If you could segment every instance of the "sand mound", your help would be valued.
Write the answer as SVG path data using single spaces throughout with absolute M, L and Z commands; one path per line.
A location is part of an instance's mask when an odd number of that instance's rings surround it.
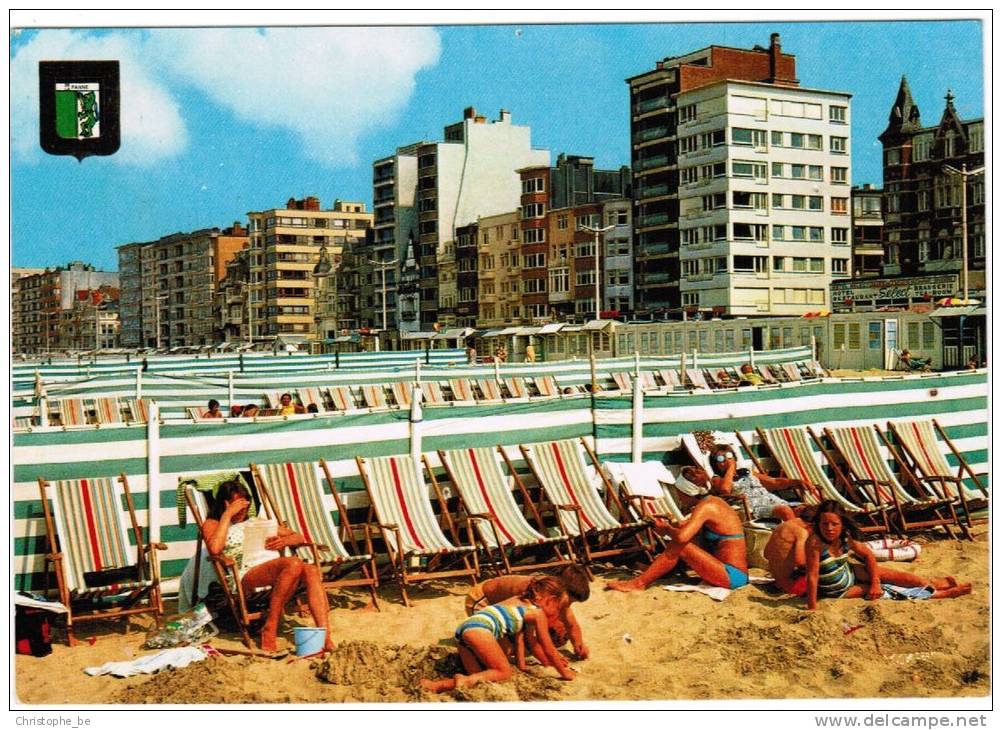
M 181 669 L 170 669 L 163 671 L 141 683 L 120 691 L 112 701 L 117 703 L 140 704 L 216 704 L 233 702 L 236 695 L 242 703 L 261 703 L 271 701 L 248 683 L 247 670 L 254 660 L 248 659 L 234 659 L 210 658 Z

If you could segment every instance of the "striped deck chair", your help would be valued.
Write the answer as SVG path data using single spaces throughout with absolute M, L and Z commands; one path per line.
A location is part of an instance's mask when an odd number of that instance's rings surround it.
M 270 409 L 277 409 L 281 408 L 281 397 L 282 393 L 278 391 L 268 391 L 264 393 L 266 407 Z
M 469 380 L 465 379 L 450 379 L 448 382 L 452 392 L 453 400 L 457 402 L 472 402 L 475 400 L 473 390 Z
M 648 529 L 648 522 L 632 517 L 622 504 L 594 454 L 584 441 L 564 440 L 524 445 L 519 447 L 532 472 L 545 493 L 550 510 L 554 512 L 563 531 L 578 541 L 586 567 L 598 558 L 641 552 L 650 557 L 648 548 L 640 538 L 639 533 Z M 606 500 L 615 508 L 621 519 L 614 516 L 593 485 L 581 452 L 582 446 L 587 450 L 605 486 Z
M 332 400 L 335 410 L 344 411 L 357 410 L 355 398 L 348 386 L 331 386 L 328 390 Z
M 380 384 L 369 384 L 361 386 L 364 401 L 367 407 L 372 408 L 386 408 L 388 405 L 386 399 L 385 386 Z
M 755 368 L 766 384 L 776 384 L 779 382 L 769 367 L 765 365 L 759 365 Z
M 396 405 L 401 408 L 409 408 L 411 404 L 411 392 L 414 387 L 414 382 L 395 382 L 390 385 Z
M 126 407 L 129 415 L 128 422 L 140 424 L 148 423 L 149 419 L 148 402 L 144 399 L 138 399 L 130 398 L 125 400 Z
M 710 386 L 706 380 L 703 373 L 699 370 L 691 368 L 686 368 L 684 373 L 686 379 L 692 388 L 709 390 Z
M 482 402 L 498 402 L 502 400 L 501 390 L 498 382 L 492 379 L 479 379 L 474 381 L 479 391 Z
M 972 527 L 975 521 L 987 521 L 987 516 L 974 518 L 972 513 L 981 512 L 988 509 L 988 493 L 981 480 L 968 463 L 937 421 L 931 420 L 889 422 L 888 426 L 894 435 L 903 463 L 909 464 L 913 474 L 944 496 L 959 502 L 967 526 Z M 957 467 L 951 466 L 943 449 L 944 444 L 957 462 Z M 977 489 L 970 488 L 964 479 L 965 472 Z
M 301 387 L 296 390 L 296 394 L 304 407 L 307 408 L 312 404 L 316 406 L 319 413 L 327 412 L 329 410 L 326 399 L 321 388 L 317 387 Z
M 469 577 L 473 582 L 479 570 L 475 546 L 461 545 L 441 492 L 437 493 L 443 520 L 453 540 L 448 540 L 434 512 L 427 488 L 413 459 L 408 455 L 366 459 L 355 457 L 370 500 L 369 522 L 377 524 L 381 532 L 389 562 L 388 568 L 400 587 L 404 605 L 410 606 L 407 586 L 432 579 L 450 577 Z M 467 522 L 468 533 L 473 536 L 473 527 Z
M 917 497 L 906 490 L 889 466 L 890 449 L 877 438 L 879 431 L 873 427 L 848 426 L 823 429 L 827 439 L 846 464 L 849 475 L 856 481 L 857 486 L 872 502 L 892 505 L 898 525 L 903 532 L 931 527 L 941 526 L 952 537 L 951 524 L 961 527 L 950 500 L 934 496 Z M 918 482 L 909 476 L 908 481 L 913 484 Z
M 889 508 L 885 505 L 870 502 L 826 455 L 824 448 L 809 430 L 802 427 L 783 427 L 770 429 L 756 429 L 759 438 L 786 477 L 800 480 L 805 486 L 803 493 L 806 504 L 816 505 L 825 500 L 834 500 L 855 518 L 861 531 L 869 533 L 886 533 L 890 531 L 887 514 Z M 821 465 L 827 461 L 830 465 L 845 494 L 835 487 Z M 815 452 L 809 439 L 813 439 L 819 451 Z M 848 498 L 846 494 L 851 495 L 855 500 Z M 867 524 L 858 524 L 863 519 Z
M 117 397 L 112 396 L 110 397 L 99 397 L 94 399 L 95 410 L 98 424 L 114 424 L 123 422 L 121 406 Z
M 443 405 L 447 402 L 444 396 L 440 383 L 433 381 L 428 382 L 423 382 L 419 384 L 420 389 L 422 393 L 424 403 L 431 405 Z
M 630 463 L 622 462 L 606 462 L 603 466 L 612 484 L 618 488 L 621 500 L 630 511 L 631 516 L 637 520 L 648 520 L 661 519 L 678 522 L 685 518 L 668 489 L 676 480 L 663 464 L 659 462 Z M 651 545 L 664 546 L 664 541 L 653 529 L 648 532 L 648 540 Z
M 197 407 L 185 407 L 186 418 L 193 420 L 202 420 L 202 410 Z
M 486 447 L 447 451 L 439 450 L 438 454 L 451 482 L 459 494 L 461 506 L 475 527 L 475 534 L 488 560 L 506 574 L 567 564 L 574 562 L 574 554 L 567 534 L 546 537 L 543 523 L 520 479 L 516 481 L 539 529 L 533 528 L 516 502 L 495 450 Z M 428 472 L 434 484 L 434 471 L 429 468 Z M 529 557 L 530 563 L 521 562 Z
M 810 360 L 805 363 L 805 367 L 812 373 L 813 377 L 820 378 L 829 377 L 830 373 L 823 367 L 819 361 L 815 360 Z
M 654 373 L 649 371 L 642 371 L 639 375 L 639 380 L 640 380 L 642 389 L 649 390 L 657 389 L 659 387 L 656 382 Z
M 30 416 L 18 417 L 12 417 L 12 427 L 21 430 L 30 428 L 34 426 L 34 417 Z
M 612 378 L 618 390 L 622 392 L 627 393 L 632 391 L 632 379 L 630 373 L 624 371 L 611 373 Z
M 799 368 L 796 363 L 783 363 L 781 366 L 784 373 L 788 381 L 793 382 L 799 382 L 803 379 Z
M 45 582 L 47 591 L 50 572 L 55 572 L 60 601 L 68 608 L 66 616 L 68 643 L 72 646 L 77 643 L 74 626 L 76 622 L 151 613 L 158 626 L 163 610 L 159 581 L 159 567 L 155 549 L 166 549 L 165 545 L 144 543 L 143 533 L 138 523 L 127 479 L 123 473 L 116 481 L 110 478 L 63 480 L 50 483 L 39 477 L 39 484 L 48 548 L 45 558 Z M 131 546 L 123 513 L 123 496 L 135 545 Z M 121 599 L 114 603 L 94 601 L 112 597 Z
M 681 381 L 679 377 L 678 371 L 669 369 L 662 369 L 657 371 L 665 385 L 669 390 L 682 387 Z
M 553 376 L 540 376 L 532 379 L 538 391 L 540 396 L 545 397 L 560 397 L 560 390 Z
M 88 423 L 87 412 L 87 407 L 83 398 L 67 398 L 58 400 L 59 407 L 58 408 L 61 425 L 66 426 L 72 426 L 85 425 Z
M 501 381 L 509 393 L 509 397 L 513 399 L 523 399 L 528 397 L 528 391 L 524 379 L 520 377 L 505 378 Z
M 306 539 L 309 545 L 297 548 L 296 553 L 303 560 L 320 566 L 325 587 L 348 587 L 363 586 L 368 588 L 374 606 L 378 608 L 376 589 L 378 581 L 369 525 L 362 525 L 365 552 L 360 549 L 347 513 L 331 478 L 326 462 L 321 461 L 321 467 L 331 488 L 332 500 L 328 502 L 314 462 L 304 462 L 260 465 L 251 464 L 250 469 L 262 499 L 269 504 L 269 511 L 283 524 Z M 339 514 L 338 526 L 332 518 L 331 507 Z M 353 547 L 351 553 L 345 548 L 345 540 Z M 361 577 L 348 577 L 357 572 Z

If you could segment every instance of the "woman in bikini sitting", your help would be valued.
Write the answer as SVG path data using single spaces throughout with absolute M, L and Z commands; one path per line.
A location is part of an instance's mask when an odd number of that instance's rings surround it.
M 644 590 L 657 579 L 670 572 L 681 561 L 691 568 L 705 581 L 713 585 L 733 589 L 740 588 L 748 583 L 748 569 L 745 538 L 741 520 L 735 511 L 720 498 L 709 494 L 709 477 L 704 470 L 694 467 L 685 467 L 675 485 L 677 505 L 684 512 L 689 512 L 689 516 L 678 525 L 655 517 L 655 529 L 672 539 L 666 548 L 643 573 L 631 580 L 609 582 L 605 588 L 624 592 Z

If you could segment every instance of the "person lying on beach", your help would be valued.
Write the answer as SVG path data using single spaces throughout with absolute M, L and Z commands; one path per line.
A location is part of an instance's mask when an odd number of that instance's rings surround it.
M 689 516 L 680 523 L 675 524 L 662 518 L 654 518 L 655 530 L 666 535 L 672 540 L 643 573 L 631 580 L 609 582 L 605 588 L 624 592 L 644 590 L 655 581 L 673 570 L 680 560 L 690 567 L 706 582 L 716 586 L 732 589 L 740 588 L 748 583 L 748 569 L 745 538 L 741 519 L 729 505 L 718 497 L 709 494 L 709 478 L 704 470 L 696 467 L 684 467 L 675 485 L 678 507 Z
M 826 500 L 819 505 L 812 524 L 812 533 L 806 542 L 806 598 L 808 611 L 817 609 L 818 596 L 828 598 L 865 598 L 870 601 L 880 599 L 885 593 L 882 583 L 905 589 L 931 589 L 933 594 L 922 596 L 936 599 L 957 597 L 971 593 L 971 584 L 960 584 L 951 576 L 928 579 L 914 574 L 878 566 L 876 559 L 867 545 L 857 540 L 857 528 L 836 501 Z M 854 555 L 865 564 L 850 563 L 850 555 Z
M 774 529 L 764 549 L 764 556 L 768 562 L 770 572 L 777 586 L 786 593 L 796 596 L 803 596 L 806 592 L 806 545 L 812 526 L 810 522 L 814 515 L 814 508 L 808 507 L 797 516 L 782 523 Z
M 732 447 L 722 444 L 716 446 L 711 453 L 709 459 L 715 474 L 712 480 L 713 492 L 719 495 L 727 496 L 732 494 L 745 497 L 753 519 L 774 518 L 784 521 L 795 518 L 795 511 L 787 501 L 774 494 L 772 490 L 802 488 L 802 483 L 798 480 L 776 477 L 746 469 L 738 469 L 736 465 L 736 456 Z
M 261 631 L 261 649 L 267 652 L 277 651 L 277 631 L 283 608 L 301 586 L 305 586 L 308 606 L 317 627 L 327 630 L 325 650 L 332 651 L 333 644 L 328 627 L 328 600 L 322 585 L 320 572 L 316 565 L 304 563 L 299 557 L 272 557 L 267 553 L 262 554 L 262 562 L 244 563 L 243 542 L 250 504 L 250 495 L 246 487 L 238 481 L 227 481 L 219 486 L 215 500 L 203 525 L 203 533 L 209 552 L 214 556 L 221 555 L 235 561 L 244 594 L 252 594 L 257 588 L 270 586 L 272 590 L 267 617 Z M 287 547 L 293 548 L 307 543 L 303 536 L 279 525 L 277 535 L 267 538 L 265 548 L 269 551 L 279 551 Z
M 554 645 L 558 648 L 563 646 L 570 639 L 573 651 L 576 657 L 583 660 L 588 658 L 590 651 L 583 639 L 582 631 L 571 608 L 573 602 L 584 602 L 590 597 L 589 576 L 581 566 L 571 565 L 563 568 L 555 575 L 565 588 L 568 599 L 562 608 L 559 616 L 550 622 L 550 635 Z M 523 595 L 532 581 L 543 576 L 516 576 L 510 575 L 489 579 L 474 586 L 466 596 L 465 609 L 468 616 L 485 606 L 496 604 L 514 596 Z M 538 660 L 539 655 L 533 652 Z
M 421 680 L 421 686 L 428 691 L 441 692 L 472 687 L 483 681 L 500 682 L 508 680 L 512 675 L 510 656 L 514 653 L 516 665 L 521 671 L 526 669 L 525 657 L 526 633 L 531 633 L 528 642 L 537 641 L 547 660 L 544 664 L 555 667 L 562 680 L 574 680 L 574 673 L 558 654 L 549 636 L 549 623 L 559 618 L 561 606 L 568 599 L 562 581 L 549 576 L 532 580 L 524 593 L 483 608 L 466 619 L 456 630 L 455 637 L 460 646 L 459 655 L 466 674 L 459 673 L 450 678 Z

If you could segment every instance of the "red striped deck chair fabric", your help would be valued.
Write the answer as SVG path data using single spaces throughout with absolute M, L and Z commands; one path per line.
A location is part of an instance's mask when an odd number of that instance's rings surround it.
M 486 402 L 501 401 L 501 391 L 497 381 L 490 379 L 480 379 L 475 381 L 481 395 L 481 400 Z
M 481 447 L 439 452 L 442 461 L 469 514 L 486 514 L 491 516 L 497 529 L 496 534 L 490 525 L 478 519 L 474 523 L 482 541 L 492 549 L 501 546 L 523 546 L 565 540 L 567 536 L 545 537 L 530 525 L 514 499 L 506 477 L 498 461 L 497 453 L 489 447 Z
M 328 410 L 322 391 L 319 387 L 303 387 L 297 389 L 296 393 L 305 409 L 312 404 L 317 407 L 318 412 L 322 413 Z
M 765 382 L 769 384 L 777 384 L 778 381 L 769 368 L 765 365 L 758 365 L 756 369 Z
M 367 554 L 352 556 L 344 546 L 332 518 L 332 511 L 338 511 L 333 499 L 328 502 L 317 473 L 317 465 L 311 461 L 290 463 L 253 465 L 252 472 L 259 480 L 272 504 L 277 518 L 316 547 L 322 563 L 358 563 L 370 560 L 372 556 Z M 301 547 L 296 550 L 299 557 L 309 562 L 314 561 L 311 548 Z
M 265 399 L 266 407 L 272 409 L 281 408 L 281 393 L 277 391 L 269 391 L 264 393 Z
M 117 397 L 101 397 L 95 398 L 95 408 L 98 424 L 114 424 L 123 422 L 120 404 Z
M 962 497 L 968 501 L 982 503 L 988 494 L 966 462 L 953 468 L 946 457 L 932 421 L 927 420 L 892 422 L 890 426 L 898 441 L 905 449 L 922 475 L 930 479 L 941 478 L 944 491 L 947 496 L 954 498 Z M 972 489 L 965 484 L 961 478 L 966 468 L 976 480 L 977 489 Z M 959 484 L 962 491 L 958 491 Z
M 670 389 L 680 387 L 682 385 L 677 371 L 669 369 L 662 369 L 657 372 L 664 382 L 666 387 Z
M 809 488 L 804 491 L 805 503 L 816 505 L 825 499 L 834 500 L 850 513 L 859 513 L 864 510 L 845 498 L 834 486 L 825 472 L 819 459 L 821 455 L 815 453 L 804 427 L 778 428 L 761 430 L 760 435 L 782 471 L 787 477 L 801 480 Z
M 379 384 L 361 385 L 364 400 L 368 408 L 383 408 L 387 407 L 385 392 L 385 387 Z
M 453 400 L 459 402 L 469 402 L 474 400 L 473 390 L 469 380 L 465 379 L 451 379 L 448 381 L 453 395 Z
M 523 378 L 516 377 L 514 378 L 505 378 L 502 381 L 512 399 L 522 399 L 528 397 L 528 392 Z
M 641 383 L 641 387 L 645 390 L 654 389 L 658 388 L 655 378 L 654 373 L 649 371 L 639 373 L 639 379 Z
M 541 396 L 548 397 L 556 397 L 560 395 L 560 392 L 555 379 L 553 376 L 541 376 L 534 378 L 534 383 Z
M 162 612 L 159 594 L 159 575 L 155 555 L 149 555 L 150 565 L 146 565 L 142 535 L 138 528 L 130 499 L 126 500 L 130 519 L 135 533 L 136 547 L 131 547 L 123 518 L 122 498 L 113 480 L 108 478 L 65 480 L 48 483 L 40 478 L 39 483 L 51 553 L 62 556 L 55 566 L 61 600 L 70 610 L 67 616 L 70 644 L 74 643 L 72 619 L 86 616 L 74 616 L 73 605 L 74 600 L 133 594 L 134 599 L 150 593 L 149 607 L 133 608 L 128 604 L 118 614 L 153 612 L 158 615 Z M 105 585 L 100 574 L 115 571 L 115 579 Z M 120 572 L 134 567 L 127 579 L 119 579 Z
M 574 511 L 557 510 L 561 526 L 566 533 L 576 537 L 581 535 L 583 525 L 584 532 L 618 530 L 623 526 L 608 510 L 594 487 L 581 457 L 578 444 L 572 440 L 563 440 L 522 446 L 551 504 L 556 505 L 575 505 L 581 508 L 581 526 Z
M 329 391 L 335 410 L 346 411 L 356 410 L 355 399 L 349 387 L 347 386 L 331 386 Z
M 800 370 L 795 363 L 785 363 L 780 366 L 790 382 L 797 382 L 802 380 Z
M 440 384 L 434 381 L 420 383 L 420 389 L 425 403 L 432 405 L 441 405 L 447 403 Z
M 149 418 L 148 411 L 148 405 L 145 399 L 133 399 L 125 399 L 126 407 L 129 414 L 129 421 L 135 423 L 148 423 Z
M 631 375 L 627 372 L 613 372 L 612 377 L 617 387 L 617 389 L 623 392 L 630 392 L 632 389 Z
M 408 408 L 411 404 L 411 391 L 415 385 L 411 382 L 395 382 L 391 384 L 391 388 L 396 405 L 402 408 Z
M 709 389 L 709 385 L 701 371 L 693 368 L 685 368 L 685 374 L 686 378 L 692 387 L 699 389 Z
M 380 523 L 398 525 L 399 531 L 384 530 L 384 539 L 395 552 L 402 555 L 429 555 L 473 550 L 472 546 L 454 546 L 443 532 L 433 511 L 426 485 L 418 477 L 413 459 L 408 455 L 368 458 L 364 463 L 368 478 L 371 502 Z
M 69 426 L 86 425 L 88 422 L 86 405 L 83 398 L 66 398 L 58 401 L 60 418 L 62 426 Z

